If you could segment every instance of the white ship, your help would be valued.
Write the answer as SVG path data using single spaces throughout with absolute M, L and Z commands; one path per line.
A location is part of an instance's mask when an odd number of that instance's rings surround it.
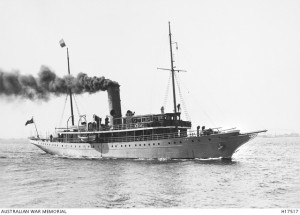
M 164 113 L 163 109 L 160 114 L 136 115 L 129 110 L 122 118 L 120 96 L 120 90 L 118 85 L 109 86 L 107 91 L 108 95 L 109 109 L 110 117 L 105 119 L 105 123 L 101 124 L 102 119 L 94 115 L 94 121 L 87 123 L 84 115 L 79 118 L 78 125 L 74 125 L 74 120 L 72 100 L 72 92 L 70 91 L 72 126 L 64 128 L 56 129 L 56 134 L 47 138 L 31 137 L 29 142 L 47 153 L 60 156 L 73 157 L 100 158 L 156 159 L 193 159 L 197 158 L 202 159 L 214 158 L 231 159 L 238 148 L 255 137 L 262 132 L 267 132 L 265 130 L 243 133 L 238 130 L 233 129 L 221 130 L 220 128 L 208 129 L 197 127 L 197 130 L 191 130 L 191 122 L 182 120 L 181 113 L 177 107 L 175 90 L 174 75 L 175 70 L 173 64 L 173 60 L 171 32 L 169 22 L 169 34 L 171 61 L 171 66 L 170 70 L 172 75 L 173 95 L 174 113 Z

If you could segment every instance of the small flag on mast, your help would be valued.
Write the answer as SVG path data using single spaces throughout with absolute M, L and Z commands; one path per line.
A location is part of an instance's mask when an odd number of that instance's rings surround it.
M 63 39 L 62 38 L 59 42 L 61 47 L 65 47 L 66 45 Z
M 25 126 L 27 126 L 27 124 L 31 124 L 34 123 L 33 118 L 31 120 L 27 120 L 27 123 L 26 121 Z

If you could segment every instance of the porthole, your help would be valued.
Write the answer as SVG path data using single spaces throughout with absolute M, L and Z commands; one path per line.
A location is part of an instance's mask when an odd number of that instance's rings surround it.
M 176 144 L 176 142 L 173 143 Z
M 143 145 L 146 146 L 146 144 Z
M 170 142 L 167 143 L 170 144 Z
M 126 148 L 126 145 L 125 146 Z
M 155 145 L 155 143 L 152 144 Z
M 182 143 L 182 141 L 179 142 Z
M 160 143 L 157 144 L 160 145 Z
M 194 142 L 194 140 L 191 141 Z
M 152 144 L 149 143 L 148 145 L 150 146 Z
M 113 147 L 113 146 L 114 145 L 110 146 Z
M 135 146 L 137 146 L 136 143 Z
M 130 145 L 129 146 L 130 148 Z
M 123 147 L 122 144 L 121 147 Z
M 141 144 L 138 145 L 141 146 Z

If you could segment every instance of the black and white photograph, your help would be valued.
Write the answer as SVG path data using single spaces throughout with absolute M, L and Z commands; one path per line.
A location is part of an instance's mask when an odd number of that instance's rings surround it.
M 299 214 L 300 204 L 300 0 L 94 0 L 0 0 L 0 188 L 0 214 L 82 214 L 117 213 L 150 214 L 154 213 L 225 214 Z

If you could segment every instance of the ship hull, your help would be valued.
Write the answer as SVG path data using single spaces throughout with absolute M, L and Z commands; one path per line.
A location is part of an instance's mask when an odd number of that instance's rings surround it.
M 215 158 L 223 158 L 230 159 L 236 150 L 241 146 L 254 137 L 248 134 L 226 133 L 213 135 L 203 136 L 186 137 L 170 139 L 166 139 L 146 141 L 125 142 L 105 143 L 80 143 L 52 142 L 38 139 L 36 140 L 30 139 L 31 143 L 47 153 L 60 156 L 69 157 L 103 158 L 128 158 L 135 159 L 139 158 L 146 159 L 158 159 L 162 158 L 167 159 L 191 159 L 198 158 L 202 159 Z

